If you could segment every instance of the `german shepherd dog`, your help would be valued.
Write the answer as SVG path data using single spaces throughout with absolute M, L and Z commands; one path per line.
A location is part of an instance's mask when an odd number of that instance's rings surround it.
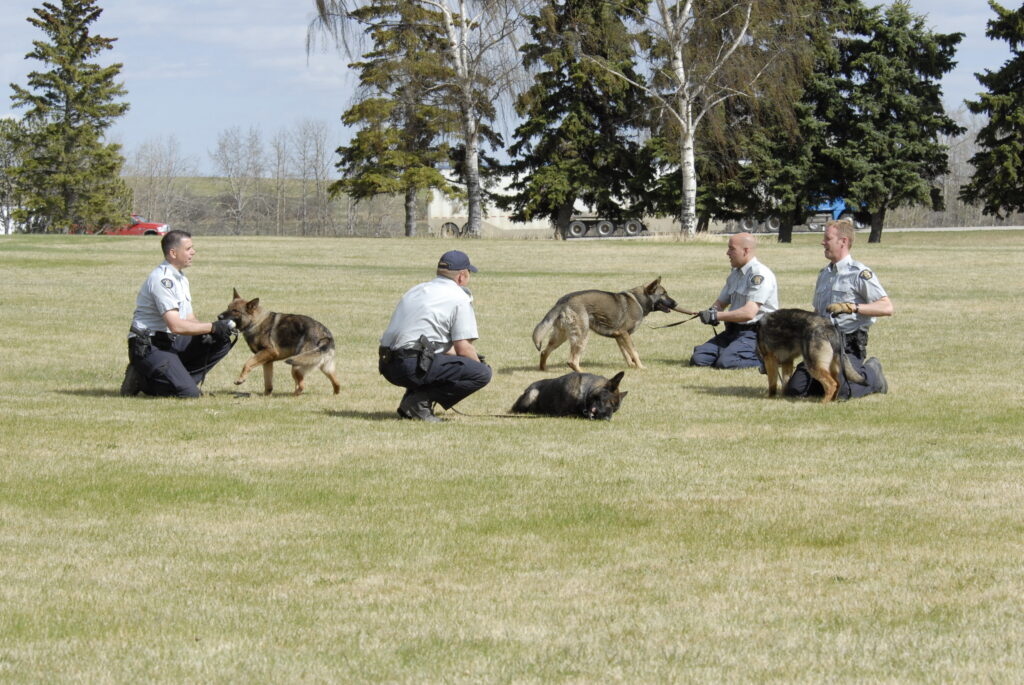
M 340 384 L 335 374 L 335 344 L 331 332 L 321 323 L 307 316 L 295 314 L 283 314 L 266 310 L 260 306 L 259 298 L 247 301 L 234 289 L 232 300 L 225 311 L 218 315 L 218 319 L 231 319 L 241 333 L 254 355 L 246 361 L 235 384 L 242 384 L 253 369 L 259 366 L 263 367 L 265 393 L 269 395 L 273 390 L 273 362 L 282 360 L 292 366 L 291 374 L 295 383 L 294 395 L 299 396 L 305 389 L 305 374 L 318 367 L 332 383 L 334 394 L 340 393 Z
M 631 337 L 645 316 L 655 310 L 668 313 L 678 307 L 662 285 L 660 277 L 651 283 L 618 293 L 598 290 L 587 290 L 570 293 L 561 297 L 535 328 L 532 336 L 534 344 L 540 352 L 539 370 L 545 370 L 548 355 L 568 339 L 570 344 L 569 367 L 581 373 L 580 361 L 591 330 L 603 336 L 615 339 L 628 366 L 644 369 Z M 546 344 L 542 349 L 543 339 L 550 334 Z
M 625 373 L 620 371 L 610 380 L 595 374 L 573 372 L 557 378 L 540 380 L 531 384 L 517 400 L 511 409 L 511 413 L 523 413 L 542 414 L 554 416 L 578 416 L 589 419 L 599 419 L 610 420 L 614 412 L 618 410 L 622 400 L 629 392 L 619 392 L 618 387 Z
M 795 360 L 802 357 L 810 375 L 824 387 L 823 404 L 832 401 L 838 394 L 841 377 L 840 368 L 849 379 L 860 383 L 864 382 L 863 376 L 854 369 L 843 352 L 840 334 L 830 320 L 813 312 L 797 309 L 780 309 L 765 316 L 760 322 L 757 333 L 757 352 L 764 362 L 769 385 L 768 397 L 776 396 L 780 369 L 784 388 L 792 374 Z

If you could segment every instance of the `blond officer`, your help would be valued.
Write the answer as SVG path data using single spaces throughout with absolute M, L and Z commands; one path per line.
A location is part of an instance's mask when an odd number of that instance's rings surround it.
M 841 383 L 838 396 L 842 399 L 858 398 L 873 393 L 887 393 L 888 386 L 880 361 L 875 357 L 867 357 L 868 330 L 878 317 L 892 316 L 895 308 L 874 271 L 853 258 L 850 254 L 855 235 L 853 224 L 847 220 L 831 221 L 826 226 L 822 242 L 825 256 L 830 262 L 819 274 L 814 290 L 813 307 L 818 314 L 830 317 L 843 337 L 844 352 L 853 366 L 866 379 L 863 384 L 844 377 Z M 811 378 L 802 362 L 791 377 L 785 391 L 788 396 L 820 396 L 823 391 L 819 383 Z

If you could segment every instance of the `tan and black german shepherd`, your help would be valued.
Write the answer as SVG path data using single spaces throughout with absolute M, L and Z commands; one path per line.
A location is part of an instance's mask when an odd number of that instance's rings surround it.
M 631 336 L 646 315 L 655 310 L 668 313 L 678 307 L 662 285 L 660 277 L 651 283 L 618 293 L 598 290 L 587 290 L 570 293 L 561 297 L 535 328 L 532 336 L 535 346 L 540 352 L 539 369 L 545 371 L 547 359 L 552 351 L 568 340 L 570 344 L 569 365 L 575 372 L 581 372 L 580 363 L 591 330 L 600 335 L 614 338 L 627 364 L 632 367 L 643 368 Z M 542 347 L 545 336 L 549 336 L 546 345 Z
M 780 309 L 765 316 L 760 322 L 757 334 L 757 345 L 758 353 L 764 362 L 769 386 L 768 397 L 776 396 L 781 369 L 781 382 L 784 389 L 793 371 L 794 361 L 802 357 L 810 375 L 824 387 L 823 404 L 832 401 L 839 392 L 840 368 L 849 379 L 863 384 L 864 377 L 854 369 L 842 351 L 840 335 L 830 320 L 813 312 L 797 309 Z
M 332 383 L 334 394 L 340 393 L 340 385 L 335 373 L 335 344 L 332 334 L 324 325 L 308 316 L 293 314 L 283 314 L 266 310 L 261 307 L 259 298 L 247 301 L 234 289 L 232 300 L 225 311 L 217 318 L 233 320 L 254 355 L 246 361 L 235 384 L 242 384 L 253 369 L 259 366 L 263 367 L 265 394 L 271 394 L 273 390 L 273 362 L 282 360 L 292 366 L 291 374 L 296 384 L 294 395 L 303 393 L 305 374 L 318 367 Z
M 577 416 L 589 419 L 599 419 L 610 420 L 613 414 L 617 411 L 628 392 L 619 392 L 618 387 L 625 373 L 621 371 L 610 379 L 594 374 L 573 372 L 557 378 L 540 380 L 531 384 L 517 400 L 511 409 L 511 413 L 527 413 L 557 416 Z

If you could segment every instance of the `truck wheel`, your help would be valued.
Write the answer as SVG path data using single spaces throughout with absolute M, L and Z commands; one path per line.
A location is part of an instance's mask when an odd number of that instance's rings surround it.
M 598 236 L 603 237 L 611 236 L 615 230 L 614 224 L 611 221 L 603 220 L 596 223 L 595 230 Z
M 775 215 L 770 215 L 766 220 L 764 224 L 767 232 L 778 232 L 781 226 L 781 218 Z
M 842 213 L 839 218 L 841 220 L 849 220 L 853 225 L 856 230 L 861 230 L 865 228 L 865 224 L 856 219 L 853 213 L 847 211 Z
M 744 217 L 739 220 L 739 225 L 742 231 L 747 232 L 754 232 L 757 227 L 757 221 L 752 217 Z
M 459 228 L 456 223 L 450 222 L 445 222 L 441 227 L 441 237 L 457 237 L 459 234 Z
M 623 230 L 626 235 L 631 236 L 639 235 L 643 231 L 644 227 L 640 220 L 632 219 L 625 222 L 623 226 Z
M 583 236 L 587 231 L 587 227 L 585 223 L 581 221 L 573 221 L 568 226 L 567 231 L 568 237 L 578 238 Z

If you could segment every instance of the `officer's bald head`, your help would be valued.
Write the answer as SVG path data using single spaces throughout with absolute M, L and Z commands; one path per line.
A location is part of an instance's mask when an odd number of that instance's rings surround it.
M 733 268 L 738 268 L 742 267 L 746 264 L 754 257 L 756 245 L 756 239 L 749 233 L 739 233 L 730 237 L 726 254 Z

